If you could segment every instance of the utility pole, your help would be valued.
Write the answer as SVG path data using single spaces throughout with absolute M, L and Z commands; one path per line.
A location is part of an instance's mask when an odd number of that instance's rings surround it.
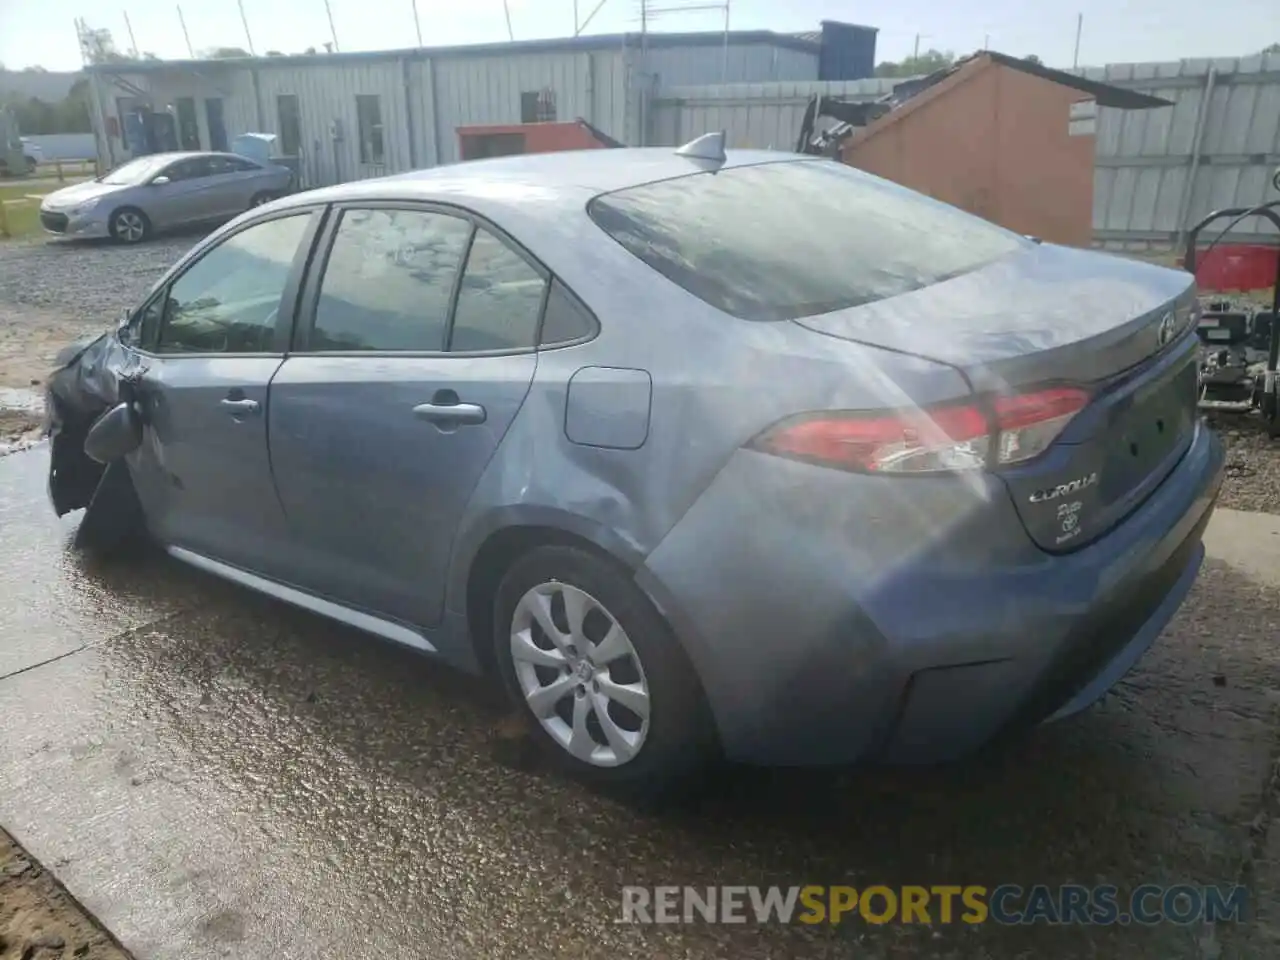
M 244 9 L 243 0 L 237 0 L 242 23 L 245 30 L 248 49 L 251 56 L 256 56 L 252 39 Z
M 340 51 L 329 0 L 325 0 L 325 4 L 326 12 L 331 32 L 333 48 L 334 53 Z
M 416 0 L 411 0 L 413 11 L 413 15 L 418 47 L 422 47 L 422 38 L 418 11 L 416 3 Z
M 1082 30 L 1083 14 L 1078 12 L 1074 52 L 1073 59 L 1073 69 L 1078 67 L 1080 46 Z
M 990 37 L 989 33 L 984 35 L 983 50 L 990 50 Z
M 722 53 L 722 84 L 727 82 L 727 75 L 729 51 L 730 9 L 730 0 L 725 0 L 724 7 L 724 31 Z
M 583 22 L 575 27 L 575 32 L 574 36 L 579 36 L 587 27 L 607 1 L 608 0 L 600 0 L 591 11 Z
M 513 41 L 514 37 L 512 27 L 508 0 L 503 0 L 504 11 L 508 33 L 509 41 Z
M 574 30 L 573 36 L 577 36 L 578 34 L 579 13 L 578 4 L 578 0 L 573 0 L 573 8 Z
M 183 14 L 179 4 L 176 9 L 188 51 L 190 58 L 195 60 L 195 56 Z
M 130 39 L 132 54 L 136 59 L 139 54 L 136 42 L 127 10 L 126 9 L 123 13 L 125 23 Z

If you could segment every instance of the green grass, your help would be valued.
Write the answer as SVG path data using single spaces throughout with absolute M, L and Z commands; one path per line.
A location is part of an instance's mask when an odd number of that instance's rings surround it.
M 39 200 L 25 199 L 30 196 L 42 196 L 53 191 L 56 187 L 42 186 L 34 187 L 18 183 L 0 184 L 0 203 L 4 203 L 8 232 L 11 238 L 19 238 L 37 233 L 41 230 L 39 222 Z M 0 243 L 6 239 L 0 231 Z M 16 203 L 8 201 L 22 201 Z

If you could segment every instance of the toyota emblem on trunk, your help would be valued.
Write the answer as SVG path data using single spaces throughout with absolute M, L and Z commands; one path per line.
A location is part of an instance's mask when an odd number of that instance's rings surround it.
M 1173 312 L 1168 312 L 1161 318 L 1158 329 L 1158 346 L 1162 347 L 1169 343 L 1173 338 L 1175 329 L 1175 320 Z

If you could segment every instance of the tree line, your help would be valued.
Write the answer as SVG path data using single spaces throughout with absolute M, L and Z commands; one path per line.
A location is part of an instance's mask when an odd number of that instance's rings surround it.
M 19 131 L 24 135 L 71 133 L 88 133 L 92 131 L 87 94 L 88 81 L 81 77 L 75 81 L 66 97 L 56 102 L 49 102 L 36 97 L 25 97 L 17 93 L 0 94 L 0 105 L 10 111 L 16 120 Z

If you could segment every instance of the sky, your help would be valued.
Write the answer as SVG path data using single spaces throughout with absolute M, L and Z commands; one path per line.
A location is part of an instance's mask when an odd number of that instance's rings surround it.
M 967 53 L 984 46 L 1018 56 L 1036 54 L 1052 66 L 1072 65 L 1078 15 L 1083 15 L 1079 58 L 1082 65 L 1251 54 L 1280 39 L 1280 0 L 858 0 L 730 0 L 731 29 L 813 30 L 824 17 L 879 27 L 877 60 L 896 60 L 911 54 L 915 45 Z M 189 56 L 176 8 L 180 5 L 195 53 L 219 46 L 249 47 L 236 0 L 119 0 L 109 5 L 82 0 L 0 0 L 0 63 L 12 70 L 36 64 L 52 70 L 75 70 L 80 64 L 73 21 L 83 16 L 92 27 L 110 29 L 119 50 L 134 48 L 125 19 L 127 13 L 138 49 L 169 59 Z M 241 0 L 255 51 L 299 52 L 332 40 L 324 0 Z M 341 51 L 393 49 L 415 46 L 414 0 L 327 0 Z M 502 0 L 416 0 L 424 46 L 503 41 L 509 37 Z M 573 34 L 575 0 L 508 0 L 512 33 L 517 40 L 565 36 Z M 708 0 L 649 0 L 650 9 L 667 9 L 650 23 L 652 31 L 722 30 L 724 12 L 679 10 Z M 641 0 L 605 0 L 585 32 L 612 33 L 639 30 Z M 576 0 L 579 20 L 584 20 L 598 0 Z

